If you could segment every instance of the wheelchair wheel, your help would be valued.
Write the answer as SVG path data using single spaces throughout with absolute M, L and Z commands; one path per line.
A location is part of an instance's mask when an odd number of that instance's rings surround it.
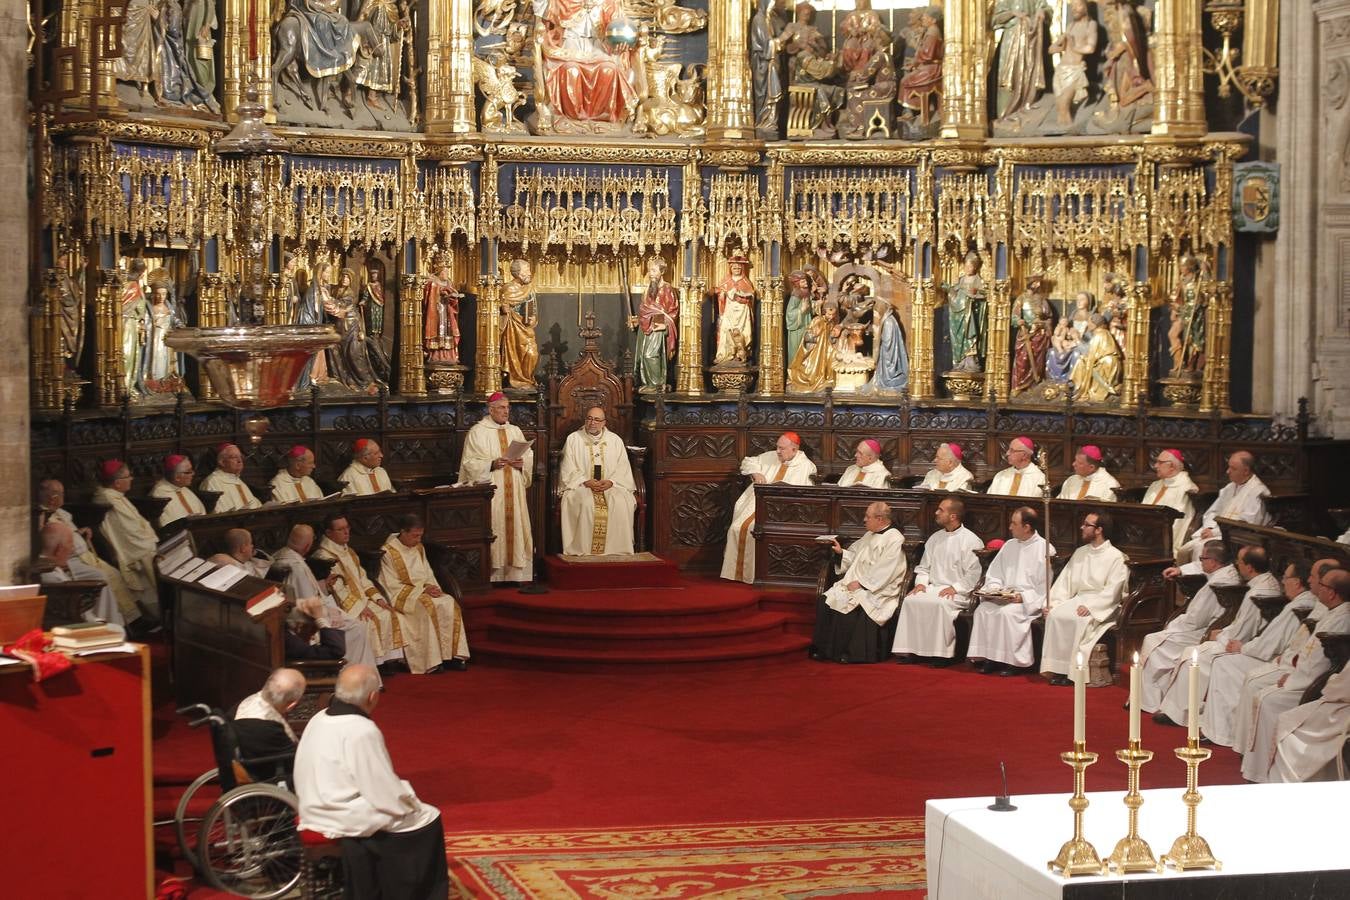
M 212 887 L 237 895 L 262 900 L 281 897 L 294 889 L 301 878 L 304 854 L 297 830 L 297 801 L 294 795 L 274 785 L 258 783 L 241 786 L 227 793 L 210 809 L 201 823 L 196 850 L 201 874 Z
M 174 824 L 178 843 L 183 856 L 195 870 L 199 870 L 195 841 L 203 818 L 201 815 L 194 816 L 190 815 L 190 807 L 194 800 L 199 800 L 198 793 L 218 783 L 218 769 L 213 768 L 195 779 L 184 792 L 177 805 L 174 817 Z

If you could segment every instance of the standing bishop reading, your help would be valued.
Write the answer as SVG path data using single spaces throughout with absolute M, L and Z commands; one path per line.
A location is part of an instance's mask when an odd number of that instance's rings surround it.
M 636 504 L 635 496 L 636 488 L 625 444 L 617 435 L 607 430 L 605 409 L 593 406 L 586 413 L 584 427 L 568 436 L 565 443 L 559 472 L 564 555 L 582 556 L 589 555 L 630 554 L 634 551 L 633 523 Z
M 750 532 L 754 525 L 756 508 L 754 486 L 758 484 L 783 483 L 794 485 L 809 485 L 816 470 L 815 465 L 800 450 L 800 437 L 794 432 L 785 432 L 777 441 L 775 450 L 744 458 L 740 469 L 741 475 L 749 475 L 752 480 L 737 500 L 734 507 L 720 578 L 754 583 L 755 541 Z
M 470 429 L 465 439 L 459 476 L 460 483 L 492 483 L 496 488 L 491 501 L 491 524 L 495 538 L 491 547 L 492 582 L 527 582 L 533 579 L 533 540 L 529 515 L 528 489 L 532 481 L 534 459 L 532 449 L 525 449 L 521 455 L 513 456 L 507 454 L 512 443 L 524 444 L 525 440 L 522 430 L 509 423 L 509 400 L 502 392 L 495 392 L 488 398 L 487 415 Z

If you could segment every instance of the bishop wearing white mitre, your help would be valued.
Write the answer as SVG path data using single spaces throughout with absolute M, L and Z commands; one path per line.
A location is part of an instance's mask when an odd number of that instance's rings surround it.
M 754 582 L 755 554 L 755 542 L 751 532 L 755 519 L 755 484 L 783 483 L 793 485 L 809 485 L 816 470 L 815 465 L 800 450 L 800 437 L 794 432 L 785 432 L 777 440 L 775 450 L 744 458 L 741 463 L 740 473 L 751 477 L 752 481 L 737 499 L 733 510 L 720 577 L 749 583 Z
M 525 443 L 522 430 L 509 422 L 509 399 L 501 392 L 495 392 L 488 398 L 487 415 L 470 429 L 465 439 L 459 476 L 460 483 L 491 483 L 496 489 L 491 500 L 491 524 L 495 538 L 491 546 L 491 582 L 530 582 L 533 577 L 533 539 L 530 522 L 528 489 L 532 481 L 534 460 L 532 449 L 527 449 L 518 457 L 508 457 L 508 449 L 512 443 Z
M 955 651 L 955 618 L 969 604 L 968 595 L 981 578 L 981 565 L 975 552 L 984 548 L 984 542 L 962 524 L 965 506 L 960 498 L 948 497 L 940 502 L 934 518 L 939 527 L 926 541 L 923 556 L 915 571 L 915 584 L 901 605 L 892 652 L 899 654 L 951 660 Z
M 1112 522 L 1104 511 L 1085 514 L 1079 534 L 1084 543 L 1077 548 L 1051 589 L 1043 639 L 1041 673 L 1052 675 L 1051 684 L 1067 686 L 1072 683 L 1068 677 L 1080 654 L 1086 666 L 1093 646 L 1115 620 L 1127 586 L 1128 570 L 1124 554 L 1112 545 L 1108 537 Z
M 980 669 L 986 674 L 1013 675 L 1017 669 L 1031 666 L 1034 661 L 1034 649 L 1030 627 L 1044 608 L 1049 587 L 1049 560 L 1056 552 L 1039 532 L 1041 515 L 1033 507 L 1023 506 L 1014 510 L 1010 518 L 1010 539 L 1004 543 L 988 567 L 982 590 L 986 592 L 1012 594 L 1011 602 L 982 601 L 975 609 L 968 653 L 970 659 L 984 661 Z
M 605 410 L 599 406 L 587 410 L 583 428 L 568 435 L 564 445 L 559 472 L 563 545 L 563 554 L 572 556 L 630 554 L 634 551 L 633 523 L 636 506 L 636 488 L 625 444 L 617 435 L 607 429 Z

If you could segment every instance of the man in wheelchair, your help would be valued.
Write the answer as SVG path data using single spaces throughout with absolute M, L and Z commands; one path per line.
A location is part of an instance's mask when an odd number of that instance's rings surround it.
M 289 668 L 278 668 L 272 672 L 261 690 L 241 700 L 233 715 L 233 729 L 241 760 L 250 777 L 256 781 L 276 781 L 279 771 L 288 785 L 292 783 L 291 771 L 297 738 L 284 715 L 298 703 L 306 688 L 306 680 L 299 671 Z

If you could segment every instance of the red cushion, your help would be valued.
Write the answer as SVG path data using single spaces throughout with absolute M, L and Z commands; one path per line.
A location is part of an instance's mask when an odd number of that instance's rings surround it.
M 299 834 L 302 844 L 306 846 L 317 846 L 332 845 L 336 842 L 328 838 L 321 833 L 306 829 L 300 829 Z

